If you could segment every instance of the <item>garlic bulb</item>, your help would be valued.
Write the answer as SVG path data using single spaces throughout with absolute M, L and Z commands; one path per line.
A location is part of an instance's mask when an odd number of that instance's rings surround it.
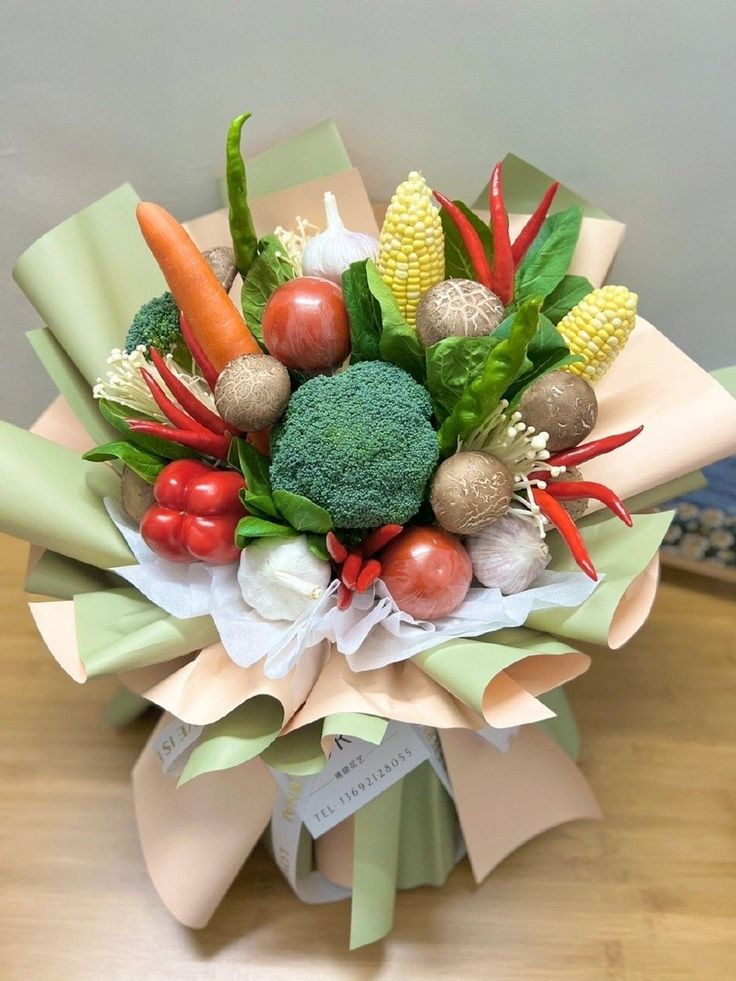
M 510 512 L 477 534 L 466 538 L 464 543 L 472 562 L 474 575 L 484 586 L 498 588 L 505 596 L 526 590 L 546 567 L 550 560 L 549 548 L 540 536 L 537 525 Z
M 302 275 L 326 278 L 340 285 L 342 274 L 352 263 L 365 259 L 377 260 L 379 249 L 378 240 L 369 235 L 346 229 L 338 211 L 335 195 L 329 191 L 324 194 L 325 213 L 327 221 L 327 226 L 324 232 L 318 234 L 307 241 L 302 256 Z
M 294 620 L 308 611 L 311 605 L 322 596 L 331 579 L 331 564 L 318 558 L 310 552 L 305 535 L 288 539 L 263 538 L 252 543 L 242 551 L 237 578 L 245 601 L 263 617 L 270 620 Z

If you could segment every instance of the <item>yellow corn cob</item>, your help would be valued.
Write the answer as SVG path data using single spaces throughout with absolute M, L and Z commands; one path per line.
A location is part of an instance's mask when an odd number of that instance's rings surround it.
M 593 291 L 581 300 L 557 325 L 557 329 L 566 341 L 572 354 L 581 355 L 585 360 L 566 366 L 565 370 L 579 375 L 591 384 L 595 384 L 608 369 L 625 344 L 635 324 L 638 296 L 623 286 L 608 285 Z
M 398 186 L 390 202 L 380 234 L 380 251 L 377 265 L 382 278 L 392 291 L 407 323 L 414 327 L 417 307 L 423 292 L 444 279 L 444 241 L 439 210 L 431 201 L 431 190 L 420 173 L 412 171 L 406 180 Z

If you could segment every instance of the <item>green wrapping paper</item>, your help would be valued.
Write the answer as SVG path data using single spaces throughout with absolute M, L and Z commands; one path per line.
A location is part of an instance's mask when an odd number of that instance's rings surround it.
M 122 580 L 116 575 L 82 562 L 69 558 L 51 550 L 45 550 L 30 570 L 26 578 L 24 589 L 28 592 L 63 600 L 72 600 L 76 594 L 103 591 L 107 589 L 122 585 Z
M 321 741 L 323 721 L 317 721 L 307 726 L 277 738 L 261 755 L 264 762 L 273 769 L 298 776 L 307 776 L 322 771 L 326 761 Z
M 101 444 L 119 438 L 117 431 L 106 422 L 100 413 L 98 405 L 92 394 L 92 389 L 48 328 L 44 328 L 28 332 L 26 336 L 42 364 L 62 395 L 95 443 Z
M 238 766 L 259 755 L 275 740 L 283 724 L 283 707 L 277 699 L 267 695 L 258 695 L 220 720 L 206 727 L 201 739 L 196 743 L 179 780 L 180 786 L 204 773 Z
M 105 714 L 105 723 L 113 729 L 122 729 L 132 723 L 152 707 L 150 702 L 125 687 L 120 687 L 108 704 Z
M 542 720 L 536 724 L 539 729 L 554 739 L 573 761 L 579 761 L 581 749 L 581 737 L 575 718 L 568 701 L 564 686 L 538 696 L 540 700 L 554 713 L 553 717 Z
M 386 935 L 392 927 L 399 860 L 401 809 L 404 781 L 399 781 L 357 811 L 355 815 L 352 912 L 351 917 L 350 948 L 354 949 L 379 939 Z
M 322 737 L 323 745 L 327 736 L 346 735 L 357 738 L 376 745 L 380 744 L 385 734 L 388 724 L 386 719 L 358 713 L 335 713 L 325 718 L 322 729 Z
M 553 609 L 533 612 L 527 622 L 530 627 L 552 633 L 576 641 L 605 645 L 609 644 L 609 633 L 615 612 L 632 580 L 642 573 L 655 556 L 672 519 L 673 512 L 634 516 L 634 527 L 622 534 L 621 522 L 613 518 L 589 524 L 582 523 L 580 530 L 587 547 L 598 567 L 605 577 L 589 599 L 579 607 L 567 610 Z M 575 569 L 574 560 L 557 535 L 549 538 L 553 567 L 561 571 Z
M 328 119 L 277 145 L 253 156 L 249 156 L 247 161 L 249 194 L 252 200 L 309 181 L 350 169 L 352 164 L 333 119 Z M 227 185 L 224 178 L 218 182 L 220 197 L 223 207 L 228 207 Z M 244 141 L 248 139 L 246 126 Z
M 119 477 L 110 468 L 86 462 L 72 451 L 4 422 L 0 422 L 0 511 L 3 529 L 6 533 L 103 569 L 132 564 L 134 560 L 124 540 L 110 520 L 103 503 L 104 496 L 120 497 Z
M 564 655 L 572 653 L 572 649 L 565 644 L 544 635 L 522 628 L 497 631 L 482 638 L 453 640 L 414 656 L 414 661 L 432 678 L 470 707 L 480 716 L 484 716 L 484 695 L 490 682 L 507 668 L 525 658 L 535 654 Z
M 166 284 L 140 233 L 135 216 L 135 208 L 139 199 L 130 185 L 124 185 L 54 228 L 27 249 L 14 268 L 14 278 L 36 308 L 58 342 L 90 386 L 104 373 L 107 358 L 112 348 L 122 347 L 128 327 L 140 305 L 166 290 Z
M 125 587 L 94 593 L 84 593 L 74 597 L 74 603 L 79 655 L 90 677 L 143 667 L 171 660 L 216 642 L 219 636 L 210 617 L 204 616 L 185 620 L 178 620 L 148 601 L 134 589 Z
M 458 834 L 457 821 L 452 800 L 429 763 L 425 761 L 403 779 L 403 783 L 397 880 L 397 888 L 410 889 L 423 885 L 442 886 L 455 865 Z

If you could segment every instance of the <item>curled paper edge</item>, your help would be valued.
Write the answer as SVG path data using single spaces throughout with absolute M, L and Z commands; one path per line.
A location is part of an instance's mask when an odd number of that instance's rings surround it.
M 123 675 L 124 682 L 140 695 L 189 724 L 206 725 L 216 722 L 250 699 L 260 695 L 270 695 L 282 703 L 284 714 L 284 728 L 297 710 L 304 702 L 315 683 L 326 657 L 326 646 L 315 647 L 306 652 L 294 670 L 282 678 L 273 679 L 264 674 L 262 661 L 245 669 L 235 664 L 226 653 L 221 643 L 215 643 L 203 649 L 192 659 L 187 660 L 176 669 L 165 673 L 163 677 L 143 675 L 136 679 L 135 672 Z M 145 687 L 150 678 L 152 685 Z
M 141 847 L 150 878 L 164 905 L 178 921 L 191 928 L 205 927 L 269 822 L 277 787 L 266 767 L 257 757 L 236 768 L 210 772 L 181 787 L 162 771 L 156 749 L 156 738 L 175 720 L 165 712 L 133 768 L 132 776 L 135 813 Z
M 510 665 L 488 683 L 482 697 L 483 718 L 492 727 L 502 729 L 536 722 L 555 717 L 555 713 L 536 697 L 561 686 L 586 672 L 591 663 L 591 658 L 584 653 L 572 651 L 566 654 L 549 655 L 543 652 L 532 654 Z
M 50 653 L 63 670 L 76 682 L 80 684 L 87 682 L 87 671 L 79 656 L 76 634 L 74 601 L 60 601 L 58 602 L 35 602 L 28 605 L 37 629 Z
M 659 581 L 660 563 L 659 553 L 656 553 L 641 573 L 635 577 L 626 589 L 617 606 L 610 624 L 608 634 L 608 646 L 614 650 L 621 648 L 641 629 L 650 614 L 656 595 Z
M 482 740 L 477 734 L 463 730 L 445 730 L 440 732 L 440 738 L 454 794 L 455 803 L 475 881 L 480 883 L 511 853 L 527 841 L 560 824 L 582 819 L 600 819 L 601 812 L 592 790 L 580 770 L 551 737 L 531 726 L 523 727 L 507 751 L 502 753 Z

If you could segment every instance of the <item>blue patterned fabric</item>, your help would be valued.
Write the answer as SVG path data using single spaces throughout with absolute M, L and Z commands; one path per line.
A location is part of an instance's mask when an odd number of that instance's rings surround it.
M 728 569 L 736 569 L 736 455 L 703 470 L 709 485 L 664 505 L 663 509 L 676 508 L 677 514 L 664 540 L 662 551 L 691 561 L 704 562 Z

